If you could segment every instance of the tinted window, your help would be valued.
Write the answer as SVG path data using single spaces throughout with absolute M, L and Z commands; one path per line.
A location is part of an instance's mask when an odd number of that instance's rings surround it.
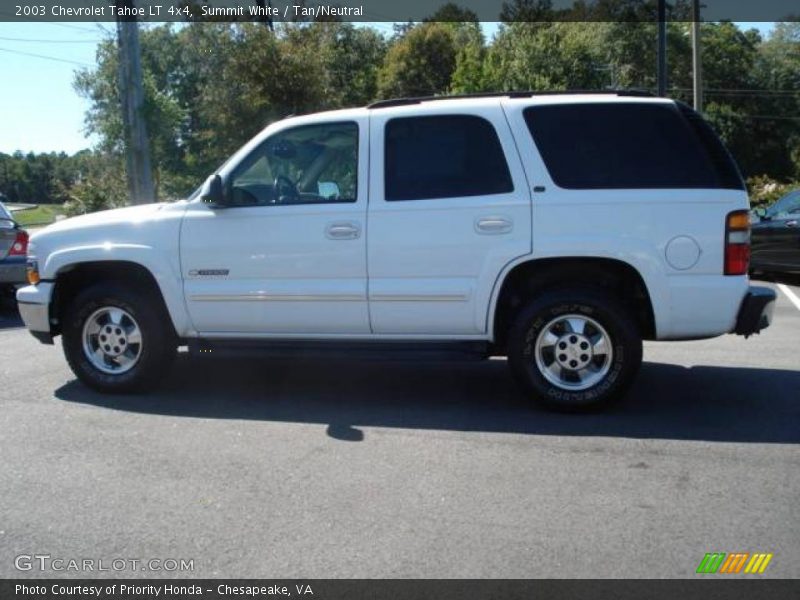
M 477 116 L 454 115 L 390 119 L 386 126 L 385 137 L 385 196 L 388 201 L 429 199 L 499 194 L 513 191 L 513 185 L 503 151 L 494 127 L 486 120 Z
M 358 124 L 351 122 L 341 122 L 296 127 L 278 133 L 270 137 L 239 165 L 231 178 L 231 203 L 236 206 L 259 206 L 355 202 L 357 197 L 358 152 Z
M 722 188 L 743 189 L 743 184 L 734 163 L 710 127 L 694 112 L 697 122 L 690 121 L 677 106 L 635 103 L 615 104 L 606 103 L 540 106 L 528 108 L 524 112 L 526 122 L 554 182 L 561 187 L 570 189 L 625 188 Z
M 0 219 L 10 219 L 12 218 L 3 205 L 0 202 Z

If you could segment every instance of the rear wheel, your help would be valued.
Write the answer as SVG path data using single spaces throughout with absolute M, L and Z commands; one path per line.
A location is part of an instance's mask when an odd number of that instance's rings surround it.
M 116 393 L 143 391 L 154 387 L 171 364 L 176 352 L 177 343 L 159 299 L 150 294 L 133 291 L 117 285 L 98 284 L 79 294 L 67 309 L 63 325 L 63 345 L 66 358 L 76 376 L 87 385 L 99 391 Z
M 597 409 L 621 398 L 633 380 L 641 364 L 642 352 L 641 337 L 634 320 L 615 298 L 602 291 L 591 288 L 567 288 L 544 293 L 533 301 L 520 313 L 509 334 L 508 353 L 510 367 L 523 388 L 533 399 L 551 409 L 566 411 Z

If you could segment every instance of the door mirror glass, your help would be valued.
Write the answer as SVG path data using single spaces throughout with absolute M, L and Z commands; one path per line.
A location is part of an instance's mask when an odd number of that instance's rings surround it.
M 219 174 L 213 175 L 207 180 L 202 193 L 201 198 L 203 202 L 213 207 L 225 207 L 225 201 L 223 183 Z

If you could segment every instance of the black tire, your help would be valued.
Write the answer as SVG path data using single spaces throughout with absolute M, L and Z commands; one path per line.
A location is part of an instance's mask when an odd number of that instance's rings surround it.
M 161 299 L 154 294 L 130 289 L 118 283 L 99 283 L 79 293 L 70 304 L 64 315 L 62 329 L 64 354 L 73 372 L 83 383 L 95 390 L 108 393 L 130 393 L 146 391 L 155 387 L 171 366 L 177 352 L 177 340 Z M 122 309 L 135 319 L 141 332 L 141 351 L 133 367 L 126 372 L 119 374 L 109 374 L 95 367 L 84 352 L 83 337 L 84 324 L 95 312 L 104 307 L 114 307 Z
M 536 298 L 520 312 L 509 333 L 508 344 L 508 360 L 513 374 L 524 391 L 540 404 L 549 409 L 564 412 L 596 410 L 622 398 L 638 372 L 642 358 L 642 344 L 641 335 L 632 316 L 617 299 L 600 289 L 585 287 L 571 287 L 547 291 Z M 575 390 L 553 383 L 545 374 L 546 360 L 542 358 L 543 370 L 536 363 L 536 343 L 545 328 L 549 329 L 556 320 L 567 315 L 587 317 L 600 325 L 606 333 L 613 351 L 605 363 L 608 370 L 601 379 L 586 389 Z M 599 355 L 591 359 L 603 362 L 603 356 Z M 542 356 L 548 351 L 541 350 Z M 553 345 L 554 354 L 558 352 Z M 567 376 L 573 377 L 567 370 Z

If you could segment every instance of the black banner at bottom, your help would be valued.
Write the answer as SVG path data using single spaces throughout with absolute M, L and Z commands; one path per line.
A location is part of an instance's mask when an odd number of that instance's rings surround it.
M 319 579 L 297 580 L 163 580 L 61 579 L 57 580 L 15 579 L 0 580 L 0 600 L 162 600 L 179 599 L 214 600 L 280 600 L 284 598 L 326 600 L 510 600 L 518 599 L 601 600 L 607 598 L 616 600 L 671 599 L 688 600 L 757 599 L 762 600 L 800 598 L 800 580 L 698 579 L 691 580 L 325 580 Z

